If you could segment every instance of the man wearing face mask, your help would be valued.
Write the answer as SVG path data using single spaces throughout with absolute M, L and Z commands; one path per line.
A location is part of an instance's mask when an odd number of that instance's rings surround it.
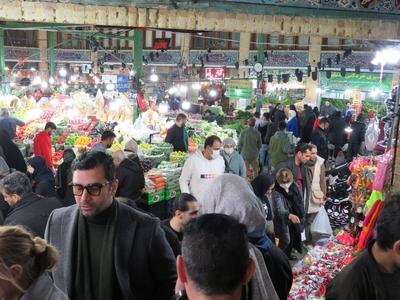
M 111 148 L 112 145 L 116 136 L 112 131 L 111 131 L 108 130 L 104 131 L 101 137 L 101 142 L 94 145 L 93 146 L 91 150 L 92 151 L 96 151 L 100 152 L 107 153 L 107 149 Z
M 225 164 L 225 173 L 228 173 L 235 174 L 244 178 L 247 176 L 246 167 L 245 163 L 242 157 L 235 149 L 236 144 L 235 143 L 233 139 L 229 138 L 228 138 L 223 141 L 223 147 L 222 156 L 224 160 Z
M 183 167 L 179 182 L 180 182 L 181 193 L 188 193 L 193 195 L 196 199 L 200 199 L 202 192 L 205 187 L 209 185 L 213 178 L 223 174 L 225 171 L 225 165 L 224 160 L 220 154 L 222 144 L 220 138 L 214 135 L 208 137 L 205 141 L 203 152 L 199 150 L 187 159 Z
M 248 122 L 249 127 L 243 130 L 240 135 L 238 144 L 238 148 L 239 152 L 242 156 L 245 161 L 247 169 L 251 167 L 253 171 L 252 178 L 258 176 L 259 170 L 259 164 L 258 159 L 260 150 L 262 145 L 261 136 L 260 132 L 255 128 L 256 120 L 255 118 L 251 118 Z

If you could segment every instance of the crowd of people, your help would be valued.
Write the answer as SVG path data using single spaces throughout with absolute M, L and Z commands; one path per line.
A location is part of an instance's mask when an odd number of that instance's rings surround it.
M 360 137 L 347 137 L 340 113 L 327 103 L 320 112 L 307 106 L 300 113 L 291 105 L 287 115 L 284 107 L 280 105 L 263 114 L 250 119 L 247 128 L 241 132 L 237 145 L 233 139 L 222 140 L 214 135 L 207 137 L 204 146 L 186 159 L 179 182 L 182 193 L 174 201 L 170 218 L 161 221 L 144 209 L 142 200 L 145 182 L 136 143 L 130 140 L 122 151 L 106 154 L 116 135 L 106 130 L 99 141 L 90 151 L 76 157 L 72 150 L 64 150 L 63 163 L 55 170 L 48 158 L 51 148 L 48 141 L 57 126 L 50 122 L 34 139 L 34 156 L 26 160 L 14 152 L 19 151 L 8 131 L 2 130 L 0 165 L 0 241 L 0 299 L 10 300 L 17 299 L 83 299 L 87 300 L 138 299 L 211 299 L 244 300 L 287 299 L 292 285 L 293 276 L 290 263 L 315 243 L 316 238 L 309 227 L 326 200 L 327 188 L 325 174 L 328 159 L 344 151 L 345 142 L 354 156 L 360 152 Z M 332 281 L 328 289 L 327 299 L 395 299 L 399 294 L 400 233 L 397 215 L 400 211 L 399 197 L 393 196 L 379 217 L 377 238 L 363 254 Z M 187 151 L 186 115 L 179 114 L 167 138 L 176 150 Z M 362 135 L 362 123 L 359 119 L 350 124 L 358 135 Z M 381 284 L 376 292 L 368 285 L 379 280 Z M 384 288 L 390 284 L 397 285 L 390 291 Z M 351 143 L 359 143 L 358 151 Z M 336 131 L 343 127 L 343 136 Z

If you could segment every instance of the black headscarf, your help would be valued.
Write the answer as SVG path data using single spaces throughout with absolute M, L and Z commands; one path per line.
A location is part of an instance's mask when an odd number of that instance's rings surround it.
M 33 167 L 34 171 L 32 175 L 32 179 L 36 182 L 39 182 L 47 180 L 54 180 L 54 177 L 52 171 L 47 167 L 46 162 L 43 157 L 37 156 L 28 160 L 29 165 Z
M 251 183 L 252 186 L 255 194 L 267 207 L 267 220 L 272 220 L 272 208 L 270 203 L 266 195 L 266 193 L 270 186 L 275 183 L 275 181 L 274 177 L 270 175 L 265 173 L 262 173 L 256 177 Z
M 251 183 L 252 186 L 255 194 L 256 194 L 256 196 L 260 198 L 265 195 L 268 189 L 271 185 L 275 183 L 275 180 L 273 176 L 265 173 L 262 173 L 254 179 Z
M 5 160 L 9 167 L 9 168 L 14 169 L 23 173 L 26 173 L 27 167 L 26 169 L 26 164 L 23 156 L 21 152 L 5 131 L 1 131 L 0 134 L 0 145 L 2 149 L 4 157 Z

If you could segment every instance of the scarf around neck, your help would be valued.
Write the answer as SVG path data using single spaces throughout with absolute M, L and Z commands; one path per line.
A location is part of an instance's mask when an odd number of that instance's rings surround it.
M 89 241 L 89 227 L 87 218 L 80 213 L 78 217 L 78 234 L 76 266 L 75 291 L 79 291 L 79 296 L 76 292 L 76 299 L 95 300 L 105 300 L 113 299 L 114 296 L 110 287 L 113 281 L 115 275 L 114 258 L 114 244 L 116 228 L 116 223 L 118 216 L 119 207 L 117 201 L 114 201 L 110 208 L 104 212 L 108 216 L 97 216 L 93 218 L 96 221 L 106 222 L 106 225 L 103 242 L 99 247 L 102 259 L 99 274 L 92 274 L 92 270 L 90 257 L 91 255 Z M 95 276 L 99 276 L 99 290 L 98 292 L 99 298 L 95 299 L 93 291 L 93 279 Z

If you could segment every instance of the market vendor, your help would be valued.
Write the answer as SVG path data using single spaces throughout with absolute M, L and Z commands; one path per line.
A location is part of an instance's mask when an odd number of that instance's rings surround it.
M 378 217 L 376 229 L 377 234 L 376 239 L 371 241 L 368 246 L 353 262 L 342 270 L 330 283 L 327 289 L 326 300 L 353 299 L 384 300 L 399 299 L 400 291 L 400 220 L 399 216 L 400 212 L 400 195 L 395 195 L 389 199 L 385 199 L 384 208 Z
M 16 126 L 24 126 L 25 124 L 24 122 L 10 115 L 9 111 L 4 108 L 0 110 L 0 131 L 4 131 L 3 130 L 7 132 L 11 140 L 14 140 L 16 135 Z
M 174 151 L 181 151 L 186 152 L 188 149 L 188 134 L 186 126 L 185 126 L 187 121 L 187 117 L 185 114 L 181 113 L 176 117 L 176 121 L 174 125 L 170 128 L 169 127 L 165 141 L 166 142 L 172 144 L 174 148 Z

